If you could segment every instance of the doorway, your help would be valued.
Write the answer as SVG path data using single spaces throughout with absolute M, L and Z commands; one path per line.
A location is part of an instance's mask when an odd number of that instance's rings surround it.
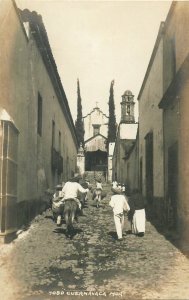
M 146 136 L 145 138 L 146 142 L 146 196 L 148 204 L 152 204 L 153 202 L 153 132 L 149 132 Z
M 168 222 L 171 228 L 176 228 L 177 224 L 177 209 L 178 189 L 178 144 L 176 141 L 176 143 L 169 147 L 168 150 L 168 211 L 167 209 L 168 217 Z

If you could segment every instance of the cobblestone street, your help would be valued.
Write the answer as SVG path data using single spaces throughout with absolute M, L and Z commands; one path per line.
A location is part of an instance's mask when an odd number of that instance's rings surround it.
M 1 260 L 1 293 L 0 299 L 12 300 L 29 299 L 131 299 L 189 299 L 189 260 L 148 222 L 146 224 L 146 235 L 142 238 L 126 233 L 130 228 L 126 219 L 124 238 L 122 242 L 118 242 L 115 238 L 115 231 L 111 208 L 107 205 L 110 199 L 110 192 L 103 200 L 99 209 L 94 206 L 94 202 L 90 198 L 84 210 L 84 216 L 79 217 L 78 223 L 75 223 L 76 233 L 72 239 L 65 237 L 65 224 L 58 228 L 52 219 L 51 209 L 35 218 L 28 230 L 21 233 L 13 243 L 2 246 L 0 250 Z

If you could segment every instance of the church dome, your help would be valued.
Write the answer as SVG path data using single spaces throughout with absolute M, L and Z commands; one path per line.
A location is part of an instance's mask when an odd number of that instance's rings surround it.
M 126 90 L 123 95 L 124 96 L 132 96 L 132 92 L 130 90 Z

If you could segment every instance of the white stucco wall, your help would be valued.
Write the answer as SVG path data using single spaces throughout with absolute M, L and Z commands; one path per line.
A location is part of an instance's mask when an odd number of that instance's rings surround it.
M 146 81 L 139 99 L 139 159 L 142 158 L 143 172 L 143 192 L 146 196 L 146 180 L 145 182 L 146 175 L 145 164 L 146 166 L 145 153 L 145 137 L 149 132 L 153 132 L 153 187 L 154 197 L 164 197 L 164 184 L 163 157 L 163 112 L 158 106 L 163 94 L 163 42 L 162 38 L 161 38 Z
M 95 151 L 100 150 L 106 152 L 107 152 L 106 145 L 106 140 L 103 136 L 99 135 L 96 136 L 89 140 L 85 143 L 85 150 L 88 151 Z
M 124 123 L 120 124 L 120 139 L 136 139 L 137 130 L 138 126 L 138 124 L 127 124 Z
M 24 28 L 21 24 L 12 1 L 7 0 L 2 8 L 0 15 L 1 30 L 0 31 L 0 42 L 1 46 L 0 53 L 0 62 L 1 66 L 0 77 L 0 104 L 1 108 L 5 109 L 14 121 L 19 131 L 18 150 L 18 201 L 29 200 L 36 199 L 40 197 L 46 188 L 53 188 L 58 180 L 57 174 L 53 174 L 51 168 L 52 127 L 52 119 L 55 123 L 55 148 L 59 151 L 59 141 L 58 143 L 59 130 L 61 133 L 61 153 L 64 159 L 64 168 L 62 180 L 68 179 L 76 168 L 77 147 L 66 118 L 66 110 L 63 111 L 59 103 L 56 93 L 46 69 L 40 53 L 33 39 L 28 40 Z M 42 137 L 37 134 L 38 93 L 40 93 L 42 100 Z
M 107 137 L 108 131 L 108 117 L 97 107 L 95 107 L 88 115 L 83 118 L 84 124 L 84 128 L 85 132 L 84 139 L 85 141 L 92 137 L 93 137 L 93 125 L 100 125 L 100 134 L 104 136 L 105 137 Z

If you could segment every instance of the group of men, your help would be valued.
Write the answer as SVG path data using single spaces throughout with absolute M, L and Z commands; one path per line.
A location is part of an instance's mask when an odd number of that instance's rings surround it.
M 132 197 L 130 197 L 132 201 L 128 201 L 126 194 L 126 190 L 124 184 L 117 183 L 117 181 L 112 181 L 112 190 L 113 194 L 111 197 L 109 204 L 113 210 L 114 219 L 118 240 L 121 241 L 123 236 L 124 218 L 124 210 L 126 213 L 130 213 L 131 228 L 133 232 L 139 236 L 143 236 L 145 231 L 145 214 L 144 203 L 142 198 L 138 190 L 135 191 Z M 89 190 L 89 183 L 84 180 L 84 184 L 80 184 L 81 176 L 76 174 L 74 177 L 64 184 L 57 186 L 55 194 L 53 196 L 52 206 L 53 216 L 55 213 L 57 220 L 56 219 L 57 225 L 61 225 L 61 220 L 64 204 L 67 199 L 71 199 L 75 200 L 78 205 L 78 209 L 81 213 L 82 206 L 81 202 L 86 196 Z M 102 192 L 102 185 L 100 180 L 97 180 L 96 187 L 96 194 L 98 195 L 97 191 Z M 99 206 L 99 199 L 97 203 Z

